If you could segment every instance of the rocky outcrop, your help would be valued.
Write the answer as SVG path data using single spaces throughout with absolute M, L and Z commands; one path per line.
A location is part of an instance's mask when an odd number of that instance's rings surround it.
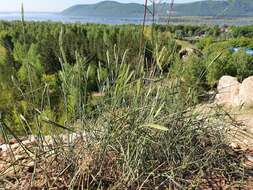
M 216 102 L 221 105 L 232 106 L 236 106 L 240 105 L 240 100 L 239 96 L 240 88 L 241 85 L 235 77 L 227 76 L 223 76 L 219 81 L 217 89 L 218 90 L 218 94 L 216 96 Z
M 253 76 L 252 76 L 248 78 L 243 81 L 240 88 L 239 96 L 241 100 L 241 104 L 247 107 L 252 107 L 253 105 Z
M 240 106 L 247 107 L 252 107 L 253 105 L 253 76 L 246 78 L 241 84 L 235 77 L 227 76 L 223 76 L 219 81 L 217 89 L 218 90 L 218 94 L 217 94 L 215 99 L 217 104 L 226 106 L 227 107 L 236 107 Z

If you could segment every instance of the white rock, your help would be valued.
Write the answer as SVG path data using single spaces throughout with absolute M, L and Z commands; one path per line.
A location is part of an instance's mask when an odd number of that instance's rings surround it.
M 242 83 L 240 89 L 239 96 L 242 102 L 243 106 L 248 107 L 252 107 L 253 105 L 253 76 L 246 78 Z
M 240 88 L 241 85 L 235 77 L 227 76 L 223 76 L 219 81 L 217 89 L 218 91 L 218 93 L 215 98 L 216 99 L 216 103 L 221 105 L 228 106 L 238 106 L 241 104 L 241 100 L 239 96 Z
M 240 149 L 240 147 L 238 143 L 233 142 L 229 145 L 234 149 Z
M 247 160 L 253 163 L 253 156 L 249 155 L 246 155 Z
M 0 150 L 1 152 L 5 152 L 11 147 L 9 145 L 5 144 L 4 144 L 0 146 Z

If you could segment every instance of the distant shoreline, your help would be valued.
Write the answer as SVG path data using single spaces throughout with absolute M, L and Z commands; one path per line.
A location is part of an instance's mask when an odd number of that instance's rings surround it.
M 143 23 L 143 16 L 129 17 L 121 17 L 109 16 L 105 17 L 99 16 L 72 16 L 64 15 L 58 12 L 26 12 L 25 17 L 26 21 L 42 21 L 40 22 L 47 21 L 55 22 L 70 23 L 80 23 L 109 24 L 115 25 L 130 24 L 134 24 L 138 25 Z M 180 24 L 185 25 L 206 25 L 204 24 L 213 25 L 225 25 L 223 24 L 230 25 L 240 26 L 247 25 L 253 25 L 253 17 L 220 17 L 222 16 L 217 17 L 209 16 L 173 16 L 170 20 L 170 24 L 174 24 L 176 25 Z M 7 21 L 16 21 L 21 19 L 21 12 L 0 12 L 0 20 Z M 160 17 L 159 19 L 155 19 L 156 24 L 167 24 L 167 17 Z M 146 19 L 148 25 L 152 23 L 151 16 Z

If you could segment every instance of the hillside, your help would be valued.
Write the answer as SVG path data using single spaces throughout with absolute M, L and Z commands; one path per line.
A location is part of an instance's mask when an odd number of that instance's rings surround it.
M 204 0 L 206 1 L 192 2 L 193 3 L 175 4 L 174 7 L 174 15 L 177 16 L 225 16 L 230 17 L 249 16 L 253 16 L 253 0 L 234 0 L 216 1 Z M 94 16 L 123 17 L 127 17 L 142 16 L 144 10 L 143 5 L 135 3 L 120 3 L 113 1 L 104 1 L 96 4 L 84 5 L 76 5 L 71 7 L 67 9 L 62 12 L 63 15 L 72 16 Z M 165 15 L 168 9 L 168 4 L 160 4 L 157 8 L 160 15 Z M 149 6 L 150 10 L 153 8 Z
M 96 4 L 84 5 L 76 5 L 67 9 L 62 12 L 64 15 L 77 16 L 114 16 L 112 17 L 137 16 L 143 13 L 143 5 L 135 3 L 131 3 L 125 4 L 112 1 L 105 1 Z

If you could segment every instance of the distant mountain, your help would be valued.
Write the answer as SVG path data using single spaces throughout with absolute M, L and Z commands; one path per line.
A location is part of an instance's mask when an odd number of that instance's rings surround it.
M 175 4 L 173 8 L 173 15 L 176 16 L 225 16 L 230 17 L 249 16 L 253 16 L 253 0 L 206 0 L 204 1 L 195 2 L 189 3 L 179 4 Z M 126 17 L 131 17 L 142 16 L 144 12 L 144 6 L 140 4 L 134 3 L 121 3 L 113 1 L 104 1 L 96 4 L 82 5 L 76 5 L 71 7 L 67 9 L 62 12 L 63 15 L 72 16 L 89 16 Z M 169 5 L 164 3 L 157 6 L 157 12 L 161 15 L 167 15 Z M 152 10 L 152 8 L 150 5 L 149 9 Z
M 96 4 L 80 5 L 76 5 L 69 8 L 63 11 L 62 14 L 72 16 L 110 16 L 115 17 L 134 16 L 138 16 L 142 14 L 144 9 L 143 5 L 135 3 L 120 3 L 113 1 L 104 1 Z
M 204 0 L 206 1 L 192 2 L 194 3 L 177 4 L 176 3 L 174 7 L 175 15 L 182 16 L 227 16 L 231 17 L 248 16 L 253 16 L 253 0 Z

